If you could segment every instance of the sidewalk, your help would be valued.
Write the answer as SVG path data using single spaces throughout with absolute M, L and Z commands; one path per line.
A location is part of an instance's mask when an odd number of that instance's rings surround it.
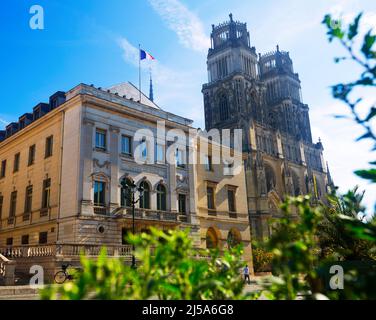
M 38 296 L 38 289 L 34 289 L 29 286 L 30 285 L 26 285 L 24 286 L 0 286 L 0 300 L 8 300 L 8 299 L 12 300 L 18 298 L 24 297 L 26 298 L 21 300 L 28 300 L 28 298 L 32 298 L 33 297 L 37 298 Z

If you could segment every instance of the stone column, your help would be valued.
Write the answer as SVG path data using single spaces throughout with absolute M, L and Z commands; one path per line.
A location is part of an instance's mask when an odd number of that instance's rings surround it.
M 282 144 L 281 136 L 279 132 L 278 131 L 276 135 L 277 145 L 277 150 L 279 158 L 284 159 L 283 149 Z
M 93 173 L 93 141 L 95 122 L 88 119 L 84 119 L 83 123 L 83 127 L 82 134 L 83 132 L 82 143 L 82 150 L 81 169 L 83 173 L 82 179 L 83 179 L 82 197 L 81 212 L 82 215 L 93 215 L 93 211 L 92 207 L 93 201 L 92 189 L 93 187 L 91 174 Z
M 5 264 L 5 273 L 4 282 L 5 286 L 11 286 L 15 285 L 15 271 L 16 263 L 17 262 L 8 260 Z
M 110 212 L 111 212 L 120 206 L 119 200 L 120 198 L 119 176 L 119 132 L 120 132 L 119 128 L 111 126 L 110 129 L 110 140 L 109 147 L 111 168 L 110 169 L 111 180 L 110 191 L 109 189 L 110 195 Z
M 302 141 L 301 140 L 299 144 L 300 154 L 303 167 L 304 166 L 306 166 L 306 162 L 304 150 L 304 145 Z
M 169 164 L 168 165 L 168 181 L 170 193 L 170 200 L 171 212 L 177 212 L 177 203 L 176 184 L 176 165 L 172 163 L 171 163 Z

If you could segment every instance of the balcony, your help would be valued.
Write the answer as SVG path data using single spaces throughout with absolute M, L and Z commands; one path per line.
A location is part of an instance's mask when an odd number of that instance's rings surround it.
M 165 211 L 161 211 L 149 209 L 144 209 L 136 208 L 135 211 L 135 218 L 138 219 L 150 220 L 159 221 L 164 221 L 177 222 L 178 220 L 178 216 L 176 213 Z M 123 213 L 123 217 L 128 218 L 132 218 L 132 209 L 130 208 L 124 208 Z
M 28 212 L 25 212 L 22 217 L 23 222 L 31 220 L 30 219 L 31 213 L 30 212 L 26 213 Z
M 48 216 L 49 212 L 49 208 L 43 208 L 41 209 L 40 210 L 40 217 L 44 217 Z
M 95 206 L 93 208 L 94 210 L 94 214 L 99 215 L 108 215 L 108 211 L 109 212 L 107 207 L 101 206 Z
M 217 216 L 217 211 L 214 209 L 207 209 L 208 211 L 208 215 L 211 216 Z
M 9 226 L 13 226 L 15 223 L 15 217 L 9 217 L 7 220 L 7 225 Z
M 233 219 L 237 219 L 238 215 L 236 212 L 229 212 L 229 217 Z
M 11 259 L 24 258 L 47 257 L 54 257 L 58 256 L 69 257 L 78 257 L 82 254 L 91 257 L 99 256 L 102 247 L 101 245 L 81 244 L 60 244 L 58 245 L 53 244 L 49 245 L 36 245 L 32 246 L 28 245 L 20 246 L 12 246 L 0 247 L 0 252 L 3 256 Z M 132 255 L 132 246 L 128 245 L 106 245 L 107 256 L 114 257 L 126 257 Z

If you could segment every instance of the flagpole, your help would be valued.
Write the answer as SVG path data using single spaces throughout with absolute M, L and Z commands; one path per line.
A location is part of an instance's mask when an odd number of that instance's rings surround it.
M 139 100 L 141 104 L 141 47 L 139 43 Z

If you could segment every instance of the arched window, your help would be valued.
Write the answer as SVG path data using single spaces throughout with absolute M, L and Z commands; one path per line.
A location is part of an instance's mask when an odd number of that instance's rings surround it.
M 213 228 L 209 228 L 207 231 L 206 236 L 206 248 L 209 249 L 213 249 L 218 247 L 218 238 L 216 233 L 214 229 Z
M 266 165 L 265 168 L 266 183 L 267 187 L 267 192 L 269 192 L 275 188 L 276 184 L 276 178 L 274 172 L 274 170 L 268 165 Z
M 157 187 L 157 210 L 164 211 L 168 210 L 167 209 L 167 195 L 166 188 L 163 184 L 159 183 Z
M 227 241 L 229 249 L 230 248 L 234 247 L 240 244 L 241 242 L 241 236 L 239 231 L 235 229 L 231 229 L 228 234 Z
M 294 196 L 299 196 L 301 194 L 300 181 L 298 176 L 293 170 L 292 173 L 293 184 L 294 192 Z
M 227 120 L 229 117 L 229 105 L 227 96 L 224 94 L 223 93 L 220 97 L 219 102 L 219 106 L 220 120 L 223 121 Z
M 132 206 L 131 201 L 131 197 L 130 188 L 129 188 L 127 193 L 127 190 L 125 188 L 121 187 L 121 206 L 124 207 L 130 207 Z M 126 185 L 130 186 L 132 185 L 132 181 L 131 180 L 126 178 L 122 180 L 125 181 Z
M 140 187 L 143 188 L 143 193 L 141 197 L 140 198 L 140 208 L 146 209 L 150 209 L 150 188 L 149 184 L 145 181 L 143 181 L 140 183 Z

